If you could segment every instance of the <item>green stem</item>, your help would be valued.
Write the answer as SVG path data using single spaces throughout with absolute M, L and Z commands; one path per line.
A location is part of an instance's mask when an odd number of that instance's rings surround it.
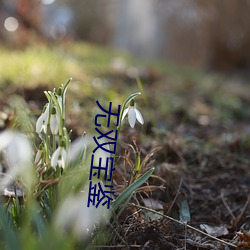
M 63 124 L 62 122 L 63 128 L 65 124 L 64 125 L 65 119 L 65 105 L 66 99 L 65 101 L 66 97 L 65 99 L 67 89 L 70 82 L 71 82 L 72 78 L 70 78 L 67 83 L 63 86 L 62 93 L 62 116 L 63 122 L 62 120 Z
M 52 143 L 53 147 L 52 145 L 53 149 L 53 153 L 56 149 L 56 136 L 54 135 L 52 135 Z
M 120 131 L 121 128 L 122 116 L 126 106 L 129 102 L 137 96 L 141 94 L 140 92 L 135 92 L 137 93 L 132 94 L 126 98 L 122 105 L 119 118 L 119 122 L 117 128 L 117 139 L 116 143 L 118 143 Z M 115 165 L 116 156 L 116 152 L 110 156 L 114 157 L 113 158 L 114 163 Z M 113 178 L 112 181 L 110 182 L 113 182 Z
M 46 163 L 47 165 L 49 162 L 49 157 L 51 149 L 50 144 L 49 129 L 50 131 L 50 119 L 52 108 L 52 102 L 50 97 L 49 99 L 49 95 L 46 91 L 45 94 L 48 99 L 49 103 L 49 105 L 48 103 L 49 107 L 49 115 L 48 120 L 47 127 L 45 135 L 45 146 Z
M 122 105 L 122 107 L 120 113 L 119 119 L 119 123 L 117 127 L 117 143 L 118 141 L 120 132 L 122 120 L 122 116 L 126 106 L 129 102 L 137 96 L 141 94 L 140 92 L 135 92 L 137 93 L 132 94 L 128 97 L 125 100 Z M 115 151 L 114 158 L 114 162 L 116 157 L 116 153 Z

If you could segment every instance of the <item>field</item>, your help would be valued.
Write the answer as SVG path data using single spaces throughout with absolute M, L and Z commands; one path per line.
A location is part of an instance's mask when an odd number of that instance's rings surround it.
M 136 97 L 136 106 L 143 116 L 144 124 L 136 123 L 135 128 L 130 128 L 126 118 L 122 124 L 117 147 L 115 167 L 113 178 L 115 198 L 153 166 L 155 170 L 150 178 L 133 192 L 131 199 L 120 205 L 109 221 L 93 239 L 89 238 L 86 248 L 95 249 L 200 249 L 238 249 L 250 248 L 250 198 L 250 85 L 248 76 L 237 74 L 221 74 L 206 70 L 146 59 L 137 59 L 126 53 L 83 43 L 67 43 L 57 46 L 31 46 L 21 50 L 15 50 L 1 46 L 0 51 L 1 58 L 0 65 L 0 127 L 2 131 L 13 127 L 23 132 L 29 132 L 30 128 L 26 121 L 27 115 L 34 126 L 47 100 L 43 92 L 59 87 L 73 77 L 67 89 L 66 116 L 65 123 L 68 130 L 72 130 L 71 141 L 85 133 L 95 133 L 96 100 L 108 107 L 109 101 L 116 107 L 122 104 L 126 97 L 138 91 L 142 94 Z M 82 249 L 80 243 L 73 243 L 74 247 L 66 246 L 61 249 Z M 31 240 L 30 249 L 38 247 L 36 240 Z M 23 242 L 27 232 L 23 232 L 20 237 Z M 51 249 L 60 249 L 58 245 L 50 245 Z M 45 233 L 45 241 L 51 238 Z M 0 241 L 5 242 L 6 238 L 1 236 Z M 45 243 L 38 245 L 42 249 Z M 24 108 L 27 112 L 23 116 Z M 15 229 L 20 231 L 21 226 Z

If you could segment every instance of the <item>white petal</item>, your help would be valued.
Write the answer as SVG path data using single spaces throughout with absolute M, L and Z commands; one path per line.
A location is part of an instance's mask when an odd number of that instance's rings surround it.
M 37 121 L 36 126 L 36 132 L 39 133 L 43 130 L 46 134 L 48 120 L 49 116 L 49 106 L 48 104 L 45 110 L 40 116 Z
M 89 146 L 92 142 L 93 144 L 93 136 L 85 135 L 81 137 L 80 137 L 72 142 L 69 149 L 68 154 L 68 162 L 71 163 L 77 159 L 80 159 L 77 157 L 82 157 L 85 155 L 86 155 L 87 146 Z
M 79 207 L 77 200 L 75 196 L 69 196 L 64 200 L 56 214 L 55 224 L 57 228 L 63 231 L 73 230 L 72 229 L 72 225 L 74 225 L 78 213 Z
M 87 208 L 88 198 L 88 193 L 86 187 L 84 188 L 86 190 L 77 195 L 69 195 L 62 203 L 58 208 L 55 215 L 54 225 L 59 232 L 71 233 L 79 240 L 85 240 L 91 237 L 92 232 L 98 224 L 109 220 L 110 216 L 110 211 L 101 205 L 97 208 L 93 206 Z
M 54 152 L 52 155 L 51 160 L 51 166 L 55 168 L 56 167 L 58 163 L 58 159 L 61 153 L 62 148 L 59 146 Z
M 67 158 L 67 153 L 65 149 L 63 148 L 62 147 L 61 154 L 61 163 L 59 164 L 61 168 L 63 168 L 64 169 L 66 164 Z
M 43 124 L 41 128 L 41 133 L 43 131 L 46 135 L 47 131 L 47 122 L 43 121 Z
M 136 115 L 135 108 L 133 107 L 131 107 L 128 114 L 128 120 L 131 127 L 134 128 L 136 120 Z
M 59 168 L 60 168 L 64 169 L 65 167 L 65 162 L 63 158 L 59 159 L 58 160 L 58 164 Z
M 28 139 L 26 136 L 18 133 L 14 133 L 14 135 L 13 139 L 9 144 L 6 150 L 6 156 L 8 159 L 9 164 L 11 168 L 19 167 L 23 166 L 27 164 L 28 166 L 28 162 L 31 163 L 32 155 L 32 148 Z
M 36 123 L 36 132 L 39 133 L 42 131 L 42 127 L 44 122 L 44 113 L 42 114 L 41 115 L 38 119 Z
M 14 134 L 13 132 L 7 130 L 1 133 L 0 134 L 0 151 L 1 151 L 6 148 L 13 138 Z
M 141 124 L 144 124 L 144 120 L 141 113 L 140 112 L 140 111 L 135 108 L 136 118 Z
M 67 153 L 65 149 L 63 148 L 62 147 L 61 154 L 62 158 L 66 161 L 67 157 Z
M 123 113 L 122 117 L 122 121 L 124 119 L 129 110 L 129 108 L 126 108 Z
M 6 174 L 6 178 L 1 179 L 0 188 L 4 187 L 19 176 L 21 177 L 27 187 L 33 182 L 32 159 L 33 155 L 32 148 L 30 142 L 26 136 L 20 133 L 10 131 L 6 131 L 0 134 L 0 144 L 2 144 L 1 138 L 2 140 L 5 136 L 5 140 L 6 138 L 5 144 L 5 153 L 4 158 L 8 165 L 8 169 Z M 7 141 L 8 145 L 6 145 Z
M 51 105 L 48 104 L 43 114 L 44 114 L 44 120 L 47 121 L 48 121 L 49 115 L 49 106 Z
M 52 116 L 51 114 L 50 122 L 50 126 L 51 132 L 54 136 L 55 135 L 58 133 L 59 129 L 59 123 L 58 116 L 54 114 Z

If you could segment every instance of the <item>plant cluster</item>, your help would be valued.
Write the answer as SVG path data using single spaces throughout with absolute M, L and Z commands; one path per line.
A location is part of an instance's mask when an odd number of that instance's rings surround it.
M 7 197 L 7 201 L 2 198 L 0 213 L 0 248 L 13 249 L 76 249 L 105 242 L 100 235 L 105 235 L 103 228 L 111 223 L 115 223 L 136 190 L 148 180 L 155 168 L 144 170 L 145 161 L 141 161 L 138 153 L 135 175 L 131 183 L 119 192 L 115 192 L 110 210 L 103 206 L 95 207 L 87 207 L 88 193 L 89 170 L 94 143 L 93 137 L 86 133 L 72 142 L 71 137 L 72 131 L 68 131 L 65 125 L 66 107 L 66 93 L 70 80 L 64 85 L 51 91 L 45 91 L 47 102 L 36 123 L 35 131 L 26 134 L 13 130 L 6 130 L 0 133 L 1 189 L 2 197 Z M 135 106 L 135 98 L 140 94 L 139 92 L 129 96 L 124 102 L 121 109 L 119 120 L 119 124 L 116 128 L 119 137 L 122 121 L 127 115 L 130 126 L 134 127 L 137 119 L 142 125 L 144 121 L 142 115 Z M 107 152 L 101 152 L 96 158 L 107 157 Z

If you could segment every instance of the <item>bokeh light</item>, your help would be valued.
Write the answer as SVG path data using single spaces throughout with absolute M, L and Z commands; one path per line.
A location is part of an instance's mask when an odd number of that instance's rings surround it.
M 41 0 L 42 4 L 46 5 L 50 5 L 50 4 L 54 3 L 55 0 Z
M 53 25 L 51 28 L 50 33 L 53 38 L 53 39 L 58 40 L 62 39 L 66 36 L 67 30 L 65 26 L 61 24 L 55 24 L 57 25 Z
M 10 32 L 13 32 L 17 30 L 19 25 L 18 22 L 18 20 L 14 17 L 9 17 L 5 19 L 4 24 L 5 29 Z

